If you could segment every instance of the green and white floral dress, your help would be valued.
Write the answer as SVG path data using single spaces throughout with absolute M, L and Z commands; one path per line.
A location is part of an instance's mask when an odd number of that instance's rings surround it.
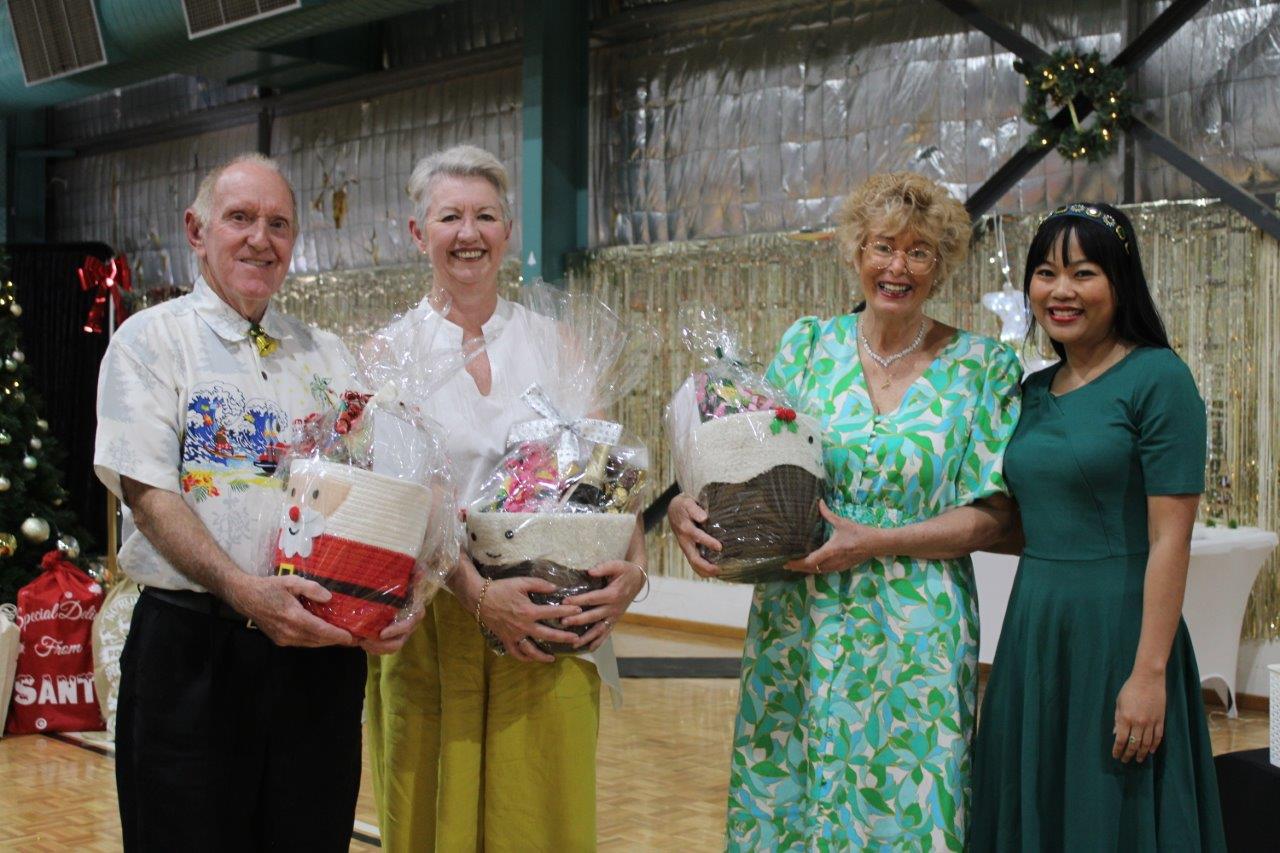
M 848 571 L 756 586 L 749 622 L 732 759 L 727 832 L 728 850 L 960 850 L 964 841 L 976 700 L 978 627 L 972 561 L 898 558 L 872 560 Z M 785 334 L 768 376 L 823 423 L 829 506 L 841 516 L 879 527 L 906 525 L 1005 490 L 1001 459 L 1018 417 L 1021 369 L 1012 349 L 993 340 L 959 331 L 906 393 L 897 412 L 876 416 L 858 359 L 856 314 L 829 319 L 801 318 Z

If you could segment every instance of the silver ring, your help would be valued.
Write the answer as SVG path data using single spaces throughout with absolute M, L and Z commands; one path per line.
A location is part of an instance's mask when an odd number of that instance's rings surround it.
M 526 636 L 521 638 L 521 639 L 517 641 L 517 645 L 519 645 L 527 641 L 529 641 L 530 637 Z
M 1128 738 L 1128 744 L 1134 744 L 1138 742 L 1138 737 L 1131 735 Z

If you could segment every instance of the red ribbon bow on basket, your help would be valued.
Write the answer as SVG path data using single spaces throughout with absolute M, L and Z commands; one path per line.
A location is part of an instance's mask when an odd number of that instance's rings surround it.
M 83 328 L 86 333 L 104 333 L 107 311 L 108 298 L 113 302 L 115 310 L 114 320 L 117 325 L 125 319 L 127 312 L 124 305 L 122 292 L 132 291 L 130 272 L 126 255 L 121 254 L 105 262 L 89 255 L 78 271 L 82 291 L 94 291 L 94 299 Z

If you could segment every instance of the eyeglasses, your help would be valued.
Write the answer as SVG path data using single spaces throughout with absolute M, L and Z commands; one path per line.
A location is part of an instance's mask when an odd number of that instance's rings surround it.
M 886 242 L 878 240 L 866 242 L 862 247 L 863 257 L 874 269 L 882 270 L 891 264 L 895 255 L 902 254 L 908 272 L 917 275 L 928 274 L 938 263 L 938 254 L 930 248 L 916 247 L 905 250 L 896 250 Z

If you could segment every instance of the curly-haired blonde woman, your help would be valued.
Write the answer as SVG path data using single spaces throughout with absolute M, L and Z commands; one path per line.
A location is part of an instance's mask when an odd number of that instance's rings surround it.
M 823 424 L 830 538 L 819 550 L 792 564 L 796 580 L 757 585 L 749 621 L 732 758 L 727 830 L 729 850 L 962 849 L 976 700 L 978 624 L 970 553 L 1016 533 L 1016 515 L 1006 495 L 1001 458 L 1018 416 L 1020 368 L 1013 351 L 996 341 L 948 326 L 925 315 L 926 300 L 965 255 L 970 225 L 966 210 L 939 185 L 914 173 L 877 174 L 850 196 L 839 217 L 839 237 L 866 311 L 824 319 L 803 317 L 785 333 L 768 375 Z M 712 577 L 716 568 L 698 556 L 696 545 L 719 547 L 698 525 L 706 514 L 689 496 L 679 496 L 668 514 L 691 566 Z

